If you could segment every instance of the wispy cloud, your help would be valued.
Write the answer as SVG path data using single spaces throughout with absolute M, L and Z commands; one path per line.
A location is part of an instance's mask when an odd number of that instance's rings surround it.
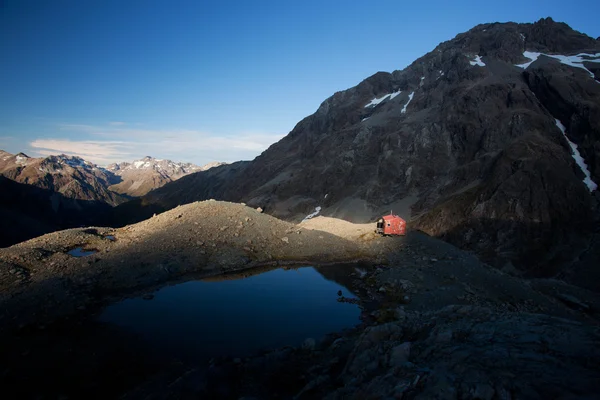
M 31 142 L 30 145 L 38 155 L 47 156 L 49 155 L 64 154 L 81 157 L 85 159 L 101 165 L 105 165 L 118 160 L 127 161 L 131 155 L 131 144 L 123 142 L 99 141 L 74 141 L 62 139 L 38 139 Z
M 61 154 L 75 155 L 104 166 L 112 162 L 129 161 L 149 155 L 159 158 L 168 158 L 178 161 L 189 161 L 200 164 L 216 161 L 224 161 L 229 162 L 252 159 L 258 155 L 270 145 L 283 137 L 284 135 L 247 132 L 239 135 L 222 136 L 191 130 L 164 130 L 135 128 L 125 125 L 110 123 L 106 126 L 74 124 L 63 124 L 59 127 L 69 138 L 34 139 L 29 145 L 39 155 Z M 82 139 L 72 139 L 73 134 L 77 134 Z

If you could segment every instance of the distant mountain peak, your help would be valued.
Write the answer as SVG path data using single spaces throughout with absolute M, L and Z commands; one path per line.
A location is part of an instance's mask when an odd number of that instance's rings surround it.
M 21 152 L 14 155 L 2 151 L 0 162 L 0 174 L 17 182 L 60 193 L 67 198 L 103 202 L 113 206 L 122 202 L 126 199 L 109 190 L 108 187 L 113 181 L 115 175 L 94 164 L 79 157 L 64 154 L 52 155 L 42 158 L 33 158 Z
M 24 153 L 20 152 L 14 156 L 15 160 L 14 161 L 15 163 L 22 166 L 27 165 L 27 164 L 31 158 L 27 155 Z
M 225 164 L 221 162 L 215 162 L 200 166 L 191 163 L 177 162 L 167 159 L 158 159 L 150 156 L 146 156 L 140 159 L 129 162 L 114 163 L 107 166 L 107 170 L 122 178 L 122 182 L 112 186 L 110 190 L 134 196 L 140 196 L 167 183 L 178 179 L 186 175 L 196 172 L 202 171 Z

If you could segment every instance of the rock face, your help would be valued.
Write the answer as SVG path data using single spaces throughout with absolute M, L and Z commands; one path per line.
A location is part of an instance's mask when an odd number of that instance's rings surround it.
M 164 209 L 188 202 L 209 198 L 239 201 L 264 208 L 267 213 L 287 219 L 301 219 L 320 205 L 321 215 L 339 217 L 355 222 L 370 221 L 391 209 L 412 220 L 412 226 L 478 253 L 483 259 L 501 266 L 510 261 L 515 267 L 534 273 L 552 274 L 566 261 L 575 258 L 588 245 L 597 215 L 594 187 L 583 183 L 587 173 L 591 182 L 600 183 L 600 42 L 548 18 L 532 24 L 500 23 L 482 24 L 442 44 L 404 69 L 390 73 L 379 72 L 352 88 L 337 93 L 325 100 L 314 114 L 304 119 L 284 138 L 251 162 L 234 164 L 180 179 L 150 194 L 142 203 Z M 575 144 L 582 158 L 576 160 L 572 148 Z
M 499 317 L 486 308 L 467 306 L 450 306 L 435 312 L 412 316 L 402 323 L 392 322 L 375 328 L 385 327 L 390 333 L 380 336 L 377 341 L 366 342 L 369 329 L 358 339 L 339 380 L 344 381 L 344 386 L 328 393 L 321 393 L 313 398 L 344 399 L 358 392 L 381 398 L 447 398 L 476 399 L 541 398 L 558 395 L 568 397 L 568 392 L 574 388 L 581 393 L 591 394 L 597 389 L 591 366 L 581 362 L 590 348 L 584 345 L 572 345 L 570 338 L 598 341 L 598 335 L 591 329 L 575 322 L 538 314 L 504 315 Z M 419 338 L 413 347 L 408 341 L 399 345 L 394 333 L 404 328 L 403 336 Z M 351 368 L 362 373 L 352 372 Z
M 170 160 L 157 159 L 147 156 L 140 160 L 137 160 L 131 163 L 125 162 L 112 164 L 108 165 L 107 170 L 120 177 L 122 181 L 109 187 L 111 191 L 136 197 L 144 195 L 150 191 L 194 172 L 205 171 L 211 168 L 225 164 L 220 162 L 215 162 L 200 166 L 189 163 L 184 163 L 174 162 Z
M 113 206 L 128 200 L 110 190 L 107 187 L 116 182 L 116 177 L 110 172 L 90 162 L 77 157 L 64 155 L 54 156 L 49 156 L 45 158 L 32 158 L 22 153 L 13 155 L 0 150 L 0 174 L 14 181 L 59 193 L 65 197 L 78 200 L 103 202 Z

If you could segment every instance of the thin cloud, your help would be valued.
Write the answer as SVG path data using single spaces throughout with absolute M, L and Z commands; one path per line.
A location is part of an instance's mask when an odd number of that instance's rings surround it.
M 124 127 L 120 125 L 98 126 L 79 124 L 62 124 L 59 129 L 75 133 L 84 137 L 89 135 L 90 139 L 75 140 L 62 138 L 38 139 L 30 142 L 30 146 L 38 155 L 65 154 L 78 156 L 101 165 L 106 165 L 113 162 L 130 161 L 149 155 L 159 158 L 166 158 L 178 161 L 187 161 L 202 165 L 214 161 L 221 161 L 230 162 L 253 159 L 273 143 L 281 139 L 284 135 L 257 133 L 249 132 L 234 136 L 219 136 L 194 130 L 155 130 Z
M 37 154 L 43 156 L 62 154 L 80 157 L 98 164 L 105 165 L 118 160 L 128 159 L 131 155 L 130 144 L 123 142 L 95 141 L 75 141 L 60 139 L 38 139 L 33 141 L 29 144 Z

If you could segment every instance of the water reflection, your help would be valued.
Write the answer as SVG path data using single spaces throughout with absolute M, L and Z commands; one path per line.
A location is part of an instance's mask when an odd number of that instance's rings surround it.
M 360 310 L 357 305 L 337 302 L 339 290 L 345 298 L 355 296 L 345 287 L 324 277 L 313 267 L 304 267 L 292 269 L 279 269 L 221 276 L 216 278 L 188 282 L 164 288 L 154 293 L 153 301 L 145 301 L 141 298 L 128 299 L 108 307 L 99 318 L 103 321 L 113 323 L 139 334 L 156 350 L 180 359 L 202 361 L 218 356 L 246 356 L 266 348 L 275 348 L 287 345 L 298 346 L 308 337 L 319 338 L 328 333 L 351 327 L 359 323 Z
M 66 254 L 68 254 L 75 257 L 83 257 L 91 255 L 98 252 L 96 251 L 98 250 L 85 250 L 81 247 L 77 247 L 77 248 L 71 250 Z

